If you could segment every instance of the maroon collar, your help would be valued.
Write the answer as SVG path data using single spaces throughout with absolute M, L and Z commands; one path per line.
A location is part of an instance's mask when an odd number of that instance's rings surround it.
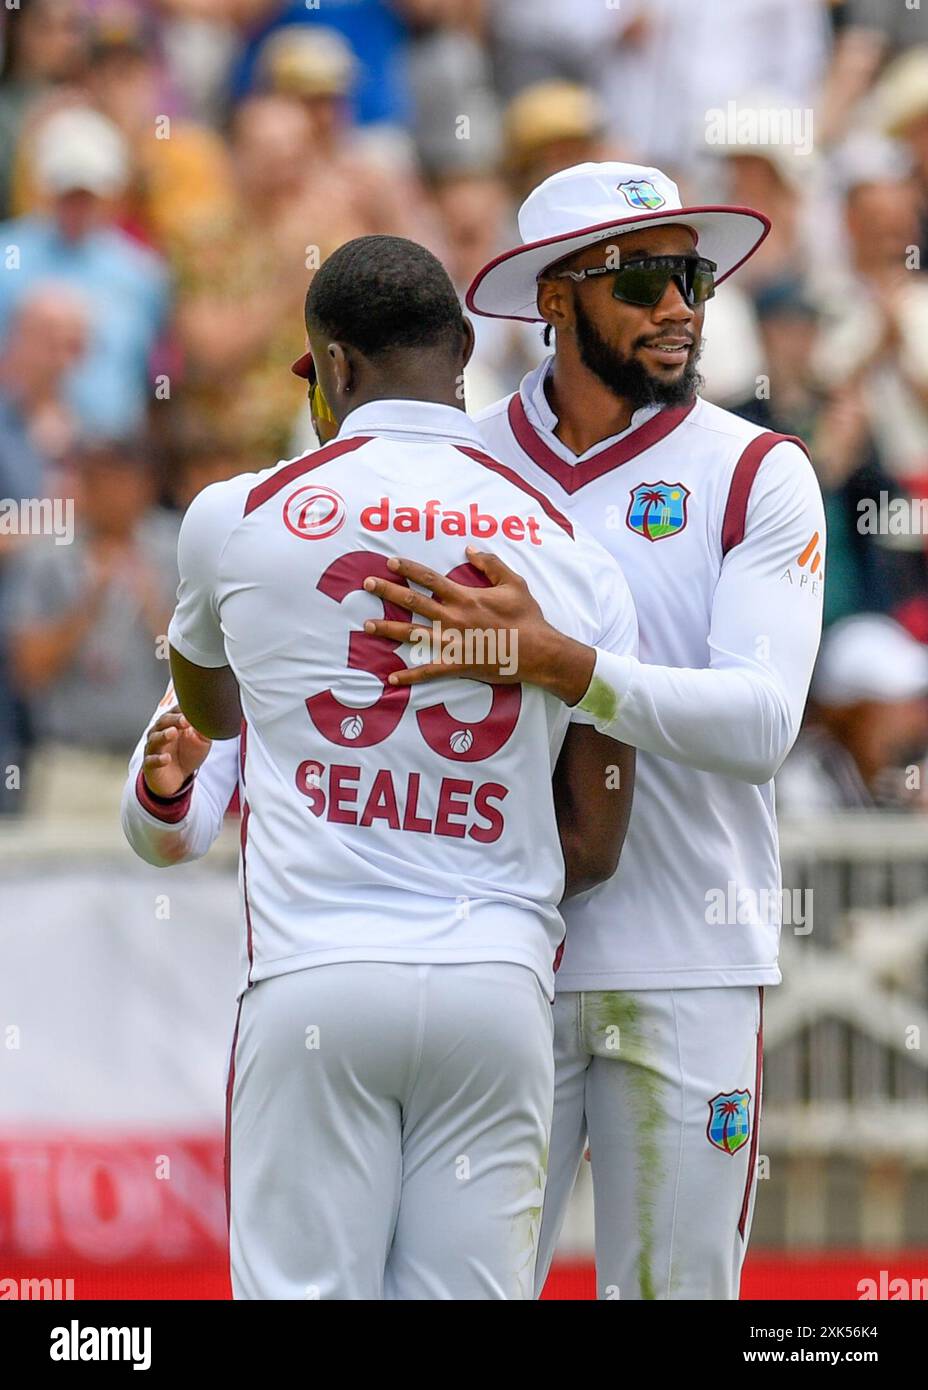
M 661 410 L 620 440 L 580 463 L 570 464 L 561 458 L 545 443 L 527 417 L 521 394 L 517 391 L 510 400 L 508 415 L 510 426 L 517 441 L 526 454 L 570 495 L 582 487 L 635 457 L 670 434 L 690 414 L 696 403 L 696 398 L 686 404 Z

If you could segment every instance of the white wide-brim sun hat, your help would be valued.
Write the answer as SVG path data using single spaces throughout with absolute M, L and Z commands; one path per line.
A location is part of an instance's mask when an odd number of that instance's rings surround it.
M 518 222 L 523 244 L 496 257 L 477 274 L 466 295 L 467 308 L 484 316 L 543 321 L 537 309 L 538 276 L 549 266 L 586 247 L 642 227 L 684 225 L 693 230 L 699 254 L 717 263 L 716 285 L 730 275 L 756 251 L 770 230 L 769 218 L 754 209 L 729 206 L 683 206 L 676 184 L 656 168 L 613 162 L 588 162 L 555 173 L 534 189 L 520 208 Z

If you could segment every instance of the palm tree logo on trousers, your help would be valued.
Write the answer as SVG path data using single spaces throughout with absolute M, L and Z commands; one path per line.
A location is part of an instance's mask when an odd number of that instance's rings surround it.
M 751 1092 L 746 1090 L 729 1093 L 721 1093 L 708 1102 L 710 1113 L 707 1129 L 707 1137 L 712 1144 L 727 1154 L 733 1155 L 748 1142 L 750 1135 L 750 1110 Z

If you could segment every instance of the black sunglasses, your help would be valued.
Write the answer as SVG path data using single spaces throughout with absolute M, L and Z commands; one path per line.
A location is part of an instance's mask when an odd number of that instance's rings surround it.
M 552 278 L 569 278 L 577 282 L 596 276 L 608 274 L 613 275 L 612 296 L 618 300 L 643 307 L 652 307 L 661 300 L 671 280 L 676 283 L 688 305 L 693 307 L 703 303 L 714 296 L 716 263 L 702 257 L 682 255 L 678 256 L 657 256 L 631 260 L 618 267 L 598 266 L 576 271 L 561 271 Z

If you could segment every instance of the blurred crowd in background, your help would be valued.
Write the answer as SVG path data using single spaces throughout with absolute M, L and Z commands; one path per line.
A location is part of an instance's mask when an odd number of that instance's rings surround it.
M 515 212 L 529 190 L 560 167 L 613 157 L 664 168 L 690 203 L 735 202 L 766 211 L 774 228 L 760 251 L 708 306 L 702 367 L 708 399 L 808 442 L 825 497 L 829 532 L 826 633 L 805 731 L 782 776 L 781 802 L 796 814 L 875 805 L 916 812 L 928 808 L 922 775 L 928 744 L 928 430 L 928 68 L 928 8 L 900 0 L 167 0 L 21 0 L 0 14 L 0 499 L 74 499 L 74 539 L 20 534 L 0 517 L 0 810 L 63 810 L 61 770 L 69 766 L 86 813 L 103 806 L 168 678 L 164 635 L 174 599 L 176 533 L 184 507 L 205 484 L 313 447 L 304 387 L 287 369 L 303 349 L 302 300 L 312 269 L 343 240 L 376 231 L 411 236 L 439 254 L 462 294 L 484 262 L 519 240 Z M 535 326 L 480 318 L 466 401 L 473 410 L 512 390 L 546 350 Z

